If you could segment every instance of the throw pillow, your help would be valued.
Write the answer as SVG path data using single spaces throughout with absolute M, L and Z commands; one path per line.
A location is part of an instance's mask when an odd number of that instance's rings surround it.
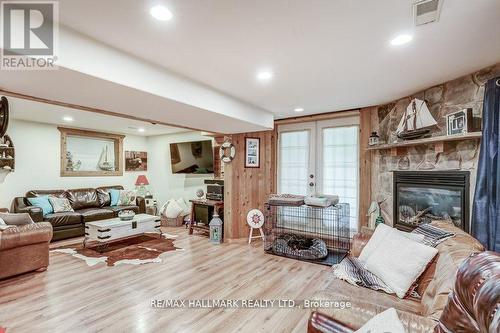
M 32 219 L 28 213 L 0 213 L 0 219 L 2 219 L 6 225 L 17 225 L 17 226 L 29 224 L 34 223 Z
M 406 333 L 406 331 L 398 316 L 397 312 L 394 308 L 390 308 L 378 314 L 372 318 L 359 329 L 355 333 L 368 333 L 381 332 L 402 333 Z
M 165 217 L 170 218 L 176 218 L 181 214 L 183 210 L 182 208 L 175 199 L 173 199 L 168 202 L 165 212 Z
M 66 198 L 61 198 L 50 196 L 49 197 L 49 201 L 53 208 L 54 213 L 65 212 L 74 212 L 74 210 L 71 206 L 70 201 Z
M 109 192 L 111 199 L 110 207 L 111 206 L 117 206 L 119 202 L 120 192 L 120 190 L 114 189 L 110 189 Z
M 118 205 L 121 206 L 127 206 L 135 203 L 135 202 L 137 195 L 136 196 L 136 191 L 130 190 L 122 190 L 119 192 L 119 196 Z
M 32 206 L 35 206 L 41 208 L 43 212 L 44 217 L 45 216 L 54 212 L 53 208 L 49 200 L 49 196 L 40 196 L 36 197 L 28 198 L 28 200 Z
M 178 204 L 182 209 L 181 215 L 184 216 L 191 214 L 191 208 L 189 204 L 188 204 L 184 198 L 180 198 L 175 201 L 178 203 Z
M 401 235 L 399 231 L 384 224 L 379 224 L 376 229 L 370 240 L 362 251 L 359 257 L 360 261 L 363 262 L 368 270 L 377 276 L 394 291 L 399 298 L 404 298 L 410 288 L 424 271 L 429 263 L 439 251 L 437 249 L 427 246 L 409 239 Z

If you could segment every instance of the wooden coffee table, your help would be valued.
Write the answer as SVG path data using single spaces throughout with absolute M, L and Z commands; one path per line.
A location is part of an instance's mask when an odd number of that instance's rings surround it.
M 85 237 L 83 241 L 84 248 L 90 242 L 97 242 L 97 249 L 101 252 L 107 247 L 109 243 L 131 237 L 147 233 L 155 233 L 162 237 L 161 220 L 159 216 L 144 214 L 138 214 L 131 220 L 127 221 L 123 221 L 119 218 L 115 218 L 85 223 Z

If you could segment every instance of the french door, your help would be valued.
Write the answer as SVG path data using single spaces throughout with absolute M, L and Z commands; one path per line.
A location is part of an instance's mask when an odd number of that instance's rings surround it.
M 338 195 L 341 202 L 349 203 L 350 209 L 351 228 L 356 230 L 358 223 L 359 188 L 359 116 L 351 116 L 326 120 L 296 124 L 282 125 L 278 126 L 278 189 L 279 193 L 306 195 Z

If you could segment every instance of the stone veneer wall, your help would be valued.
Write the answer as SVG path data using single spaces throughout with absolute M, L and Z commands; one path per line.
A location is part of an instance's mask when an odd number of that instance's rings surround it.
M 395 132 L 402 116 L 411 99 L 418 98 L 427 101 L 428 108 L 438 123 L 431 136 L 446 135 L 446 115 L 465 108 L 473 108 L 474 123 L 480 127 L 481 122 L 485 82 L 491 78 L 500 76 L 500 63 L 476 72 L 430 88 L 388 104 L 370 108 L 371 116 L 371 129 L 378 132 L 380 139 L 386 142 L 392 142 L 396 139 Z M 476 178 L 477 164 L 479 152 L 479 140 L 448 142 L 443 153 L 435 153 L 433 145 L 409 147 L 404 155 L 391 156 L 390 150 L 377 150 L 372 153 L 371 180 L 371 200 L 384 201 L 381 205 L 382 215 L 388 224 L 392 225 L 393 205 L 393 171 L 400 170 L 470 170 L 471 191 L 470 200 L 472 206 Z

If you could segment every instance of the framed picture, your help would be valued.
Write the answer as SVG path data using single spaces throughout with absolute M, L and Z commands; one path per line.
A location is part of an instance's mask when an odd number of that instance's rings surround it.
M 446 115 L 447 129 L 447 135 L 453 135 L 464 134 L 472 131 L 473 129 L 472 108 L 468 108 Z
M 125 136 L 121 135 L 99 132 L 71 128 L 57 127 L 61 134 L 61 146 L 60 173 L 61 177 L 81 177 L 104 176 L 123 176 L 123 140 Z
M 147 152 L 133 151 L 125 151 L 125 171 L 147 171 Z
M 258 138 L 253 138 L 247 137 L 249 138 L 245 138 L 245 167 L 248 168 L 259 168 L 260 166 L 260 139 Z

